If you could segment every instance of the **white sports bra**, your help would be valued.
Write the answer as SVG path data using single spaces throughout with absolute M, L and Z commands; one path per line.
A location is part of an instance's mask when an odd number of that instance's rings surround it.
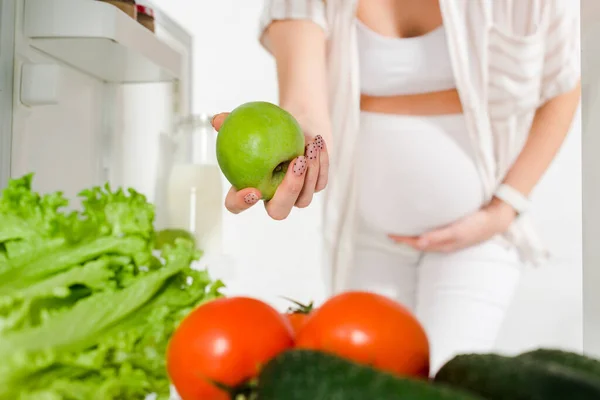
M 445 30 L 443 26 L 418 37 L 406 38 L 397 38 L 387 37 L 375 32 L 356 18 L 360 76 L 360 87 L 363 94 L 373 96 L 385 96 L 415 94 L 448 90 L 455 88 L 455 84 L 449 52 L 447 46 Z

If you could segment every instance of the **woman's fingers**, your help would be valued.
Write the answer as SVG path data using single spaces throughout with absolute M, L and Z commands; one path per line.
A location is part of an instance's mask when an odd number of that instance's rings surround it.
M 454 229 L 452 226 L 443 228 L 418 236 L 410 236 L 388 235 L 393 241 L 407 245 L 420 251 L 441 252 L 449 252 L 455 250 L 458 245 L 457 237 Z
M 419 240 L 419 237 L 415 236 L 406 236 L 390 234 L 388 237 L 395 242 L 400 244 L 404 244 L 417 249 L 418 245 L 417 244 Z
M 315 193 L 322 191 L 326 187 L 328 182 L 329 162 L 329 157 L 324 139 L 321 135 L 317 135 L 314 140 L 307 147 L 306 156 L 308 159 L 308 169 L 303 190 L 302 191 L 296 204 L 297 207 L 302 208 L 306 207 L 311 203 Z
M 211 123 L 213 127 L 216 131 L 219 131 L 225 119 L 229 114 L 228 112 L 223 112 L 225 113 L 220 113 L 215 115 L 212 120 Z
M 320 155 L 320 150 L 315 141 L 313 141 L 306 146 L 305 156 L 307 160 L 307 170 L 302 190 L 295 204 L 298 208 L 306 208 L 312 201 L 319 175 L 320 167 L 319 163 Z
M 322 135 L 315 136 L 315 143 L 319 150 L 319 173 L 317 181 L 315 187 L 315 193 L 322 191 L 326 187 L 328 182 L 329 162 L 329 157 L 327 147 Z
M 284 179 L 277 189 L 274 197 L 265 204 L 268 215 L 275 220 L 283 220 L 289 215 L 297 200 L 302 190 L 307 169 L 307 158 L 303 155 L 293 160 L 290 164 Z
M 328 180 L 329 158 L 324 140 L 319 134 L 306 148 L 306 155 L 293 160 L 284 179 L 271 200 L 265 203 L 266 210 L 270 217 L 276 220 L 283 220 L 289 215 L 294 206 L 301 208 L 307 207 L 312 201 L 314 194 L 322 190 L 326 187 Z M 225 199 L 225 206 L 230 212 L 237 214 L 251 207 L 260 200 L 261 196 L 259 190 L 249 188 L 238 191 L 232 186 Z M 221 129 L 223 123 L 230 113 L 224 112 L 215 115 L 210 123 L 217 132 Z
M 228 210 L 233 214 L 237 214 L 251 207 L 259 201 L 261 197 L 261 193 L 256 189 L 249 188 L 238 191 L 233 187 L 231 187 L 226 197 L 225 201 L 225 205 Z
M 444 246 L 448 244 L 448 242 L 452 242 L 456 241 L 457 237 L 456 231 L 453 225 L 443 228 L 438 229 L 427 233 L 421 236 L 419 243 L 420 247 L 424 248 L 440 246 Z

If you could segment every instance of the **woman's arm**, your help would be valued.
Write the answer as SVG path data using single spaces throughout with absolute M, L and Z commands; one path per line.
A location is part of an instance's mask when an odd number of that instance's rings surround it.
M 569 132 L 580 98 L 580 54 L 579 11 L 578 2 L 569 0 L 544 0 L 540 4 L 549 8 L 550 22 L 545 41 L 546 45 L 543 71 L 541 76 L 540 107 L 536 110 L 526 143 L 510 169 L 504 178 L 503 183 L 519 192 L 524 196 L 528 196 L 546 171 L 556 155 Z M 424 234 L 419 237 L 390 236 L 394 241 L 407 244 L 420 250 L 448 252 L 455 251 L 479 243 L 507 230 L 515 219 L 517 212 L 513 207 L 497 197 L 493 197 L 491 202 L 478 211 L 450 225 Z
M 285 1 L 273 1 L 266 4 L 267 18 L 262 21 L 263 26 L 260 41 L 275 58 L 279 88 L 279 105 L 293 115 L 299 122 L 306 136 L 306 153 L 292 161 L 282 182 L 278 187 L 274 197 L 265 203 L 268 215 L 275 220 L 282 220 L 288 217 L 293 207 L 306 208 L 312 201 L 314 193 L 324 190 L 328 182 L 329 154 L 328 150 L 331 146 L 331 130 L 329 118 L 326 75 L 326 36 L 323 26 L 305 16 L 296 16 L 286 13 L 292 10 Z M 232 187 L 226 197 L 225 204 L 227 209 L 235 214 L 254 206 L 262 196 L 258 189 L 250 188 L 239 190 Z M 225 114 L 220 114 L 213 121 L 213 125 L 218 131 L 225 118 Z
M 313 22 L 308 20 L 276 20 L 267 29 L 265 33 L 269 48 L 276 61 L 279 90 L 279 105 L 295 116 L 305 130 L 307 135 L 313 137 L 319 134 L 323 136 L 327 144 L 331 147 L 331 128 L 330 123 L 327 90 L 326 63 L 326 39 L 324 30 Z
M 570 129 L 580 98 L 580 83 L 575 88 L 548 101 L 537 110 L 532 125 L 528 139 L 516 161 L 505 177 L 503 183 L 510 186 L 526 196 L 532 191 L 550 165 L 565 139 Z M 450 252 L 473 245 L 487 239 L 500 232 L 506 231 L 517 215 L 516 211 L 508 204 L 494 196 L 490 203 L 477 212 L 448 226 L 427 233 L 419 237 L 409 237 L 393 235 L 389 235 L 392 240 L 412 246 L 420 250 Z
M 579 102 L 581 92 L 580 83 L 580 11 L 578 2 L 567 0 L 549 0 L 543 4 L 548 8 L 550 19 L 546 34 L 544 66 L 541 78 L 541 85 L 540 101 L 542 106 L 537 109 L 525 146 L 502 182 L 528 197 L 551 163 L 569 131 Z M 501 204 L 495 197 L 492 203 Z
M 580 100 L 580 82 L 575 88 L 548 101 L 537 110 L 532 124 L 528 138 L 520 154 L 507 174 L 503 182 L 526 196 L 530 194 L 550 165 L 565 139 L 569 131 Z
M 525 195 L 529 195 L 532 190 L 541 178 L 555 157 L 569 131 L 579 100 L 580 84 L 576 88 L 555 97 L 547 102 L 538 109 L 534 118 L 528 139 L 520 154 L 506 176 L 503 183 L 510 186 Z M 452 252 L 484 241 L 498 233 L 506 231 L 516 217 L 517 213 L 511 206 L 498 198 L 494 196 L 490 203 L 477 212 L 450 225 L 427 233 L 418 237 L 409 237 L 393 235 L 389 235 L 391 239 L 399 243 L 404 243 L 423 251 Z
M 504 178 L 503 183 L 527 197 L 529 196 L 548 168 L 561 147 L 569 131 L 580 100 L 581 87 L 579 82 L 575 88 L 553 98 L 538 108 L 534 117 L 528 138 L 521 152 Z M 499 216 L 498 220 L 503 221 L 500 225 L 500 229 L 506 229 L 517 214 L 516 210 L 499 198 L 493 197 L 487 208 Z

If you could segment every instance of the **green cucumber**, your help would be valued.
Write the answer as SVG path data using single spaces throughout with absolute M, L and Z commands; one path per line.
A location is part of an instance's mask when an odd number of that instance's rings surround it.
M 434 379 L 435 382 L 445 384 L 475 393 L 489 400 L 600 400 L 600 381 L 586 374 L 580 373 L 556 364 L 546 364 L 533 361 L 524 358 L 503 356 L 496 354 L 463 354 L 455 357 L 449 361 L 439 370 Z
M 545 363 L 555 363 L 567 368 L 570 368 L 583 373 L 588 373 L 600 380 L 600 360 L 599 360 L 580 354 L 563 350 L 556 349 L 540 348 L 541 349 L 532 350 L 518 355 L 519 358 Z
M 336 356 L 317 351 L 295 349 L 283 353 L 271 360 L 262 370 L 258 380 L 257 392 L 259 400 L 483 400 L 480 397 L 449 388 L 443 385 L 435 385 L 427 381 L 406 377 L 397 377 L 365 365 L 360 365 Z

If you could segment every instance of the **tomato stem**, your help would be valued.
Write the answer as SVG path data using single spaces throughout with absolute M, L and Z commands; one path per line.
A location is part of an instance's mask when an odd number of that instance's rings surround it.
M 298 308 L 290 307 L 289 307 L 287 311 L 291 313 L 294 313 L 309 314 L 313 311 L 314 307 L 314 301 L 312 301 L 308 304 L 304 304 L 290 298 L 283 296 L 279 296 L 282 298 L 296 305 L 297 307 Z

